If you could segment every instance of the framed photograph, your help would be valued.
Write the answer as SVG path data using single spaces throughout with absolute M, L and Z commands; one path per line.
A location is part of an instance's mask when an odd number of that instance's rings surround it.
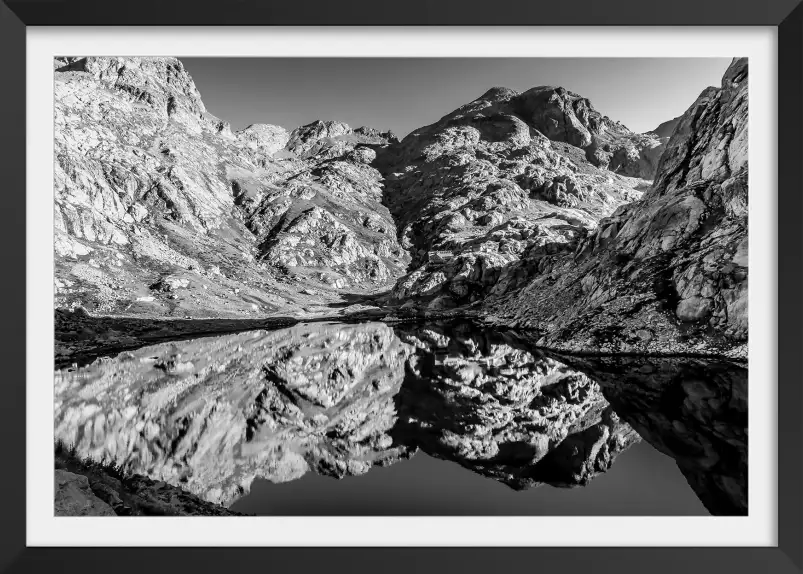
M 308 5 L 166 1 L 113 6 L 103 2 L 7 0 L 0 10 L 8 65 L 3 93 L 6 218 L 9 377 L 3 419 L 9 446 L 5 477 L 7 534 L 0 566 L 11 572 L 42 570 L 276 568 L 313 570 L 342 562 L 351 570 L 477 570 L 550 566 L 561 570 L 799 572 L 803 567 L 800 329 L 801 171 L 803 8 L 791 0 L 741 7 L 720 0 L 656 6 L 624 1 L 607 3 L 604 15 L 589 1 L 545 8 L 511 1 L 488 6 L 452 2 L 384 7 L 363 2 Z

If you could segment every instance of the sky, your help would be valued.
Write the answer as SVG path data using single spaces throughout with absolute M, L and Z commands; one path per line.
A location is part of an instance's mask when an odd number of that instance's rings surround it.
M 255 123 L 275 124 L 290 130 L 318 119 L 345 122 L 354 128 L 365 125 L 382 130 L 391 129 L 401 138 L 414 129 L 432 123 L 462 105 L 475 99 L 495 85 L 522 91 L 538 85 L 557 85 L 586 97 L 599 112 L 621 122 L 635 132 L 646 132 L 683 113 L 706 87 L 719 84 L 730 59 L 720 58 L 252 58 L 181 58 L 200 92 L 208 111 L 231 124 L 234 131 Z

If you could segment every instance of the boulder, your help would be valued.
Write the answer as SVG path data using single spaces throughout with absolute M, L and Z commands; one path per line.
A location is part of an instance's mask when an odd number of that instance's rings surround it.
M 55 485 L 55 516 L 116 516 L 114 509 L 94 494 L 90 488 L 88 477 L 56 468 L 54 477 Z

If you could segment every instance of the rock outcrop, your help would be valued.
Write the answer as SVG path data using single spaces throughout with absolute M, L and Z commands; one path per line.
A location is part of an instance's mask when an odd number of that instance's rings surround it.
M 56 468 L 54 476 L 54 510 L 55 516 L 117 516 L 111 506 L 110 506 L 95 495 L 90 488 L 87 477 Z
M 696 352 L 746 357 L 747 331 L 748 210 L 747 113 L 748 71 L 746 59 L 735 59 L 726 72 L 720 88 L 707 88 L 679 120 L 660 162 L 655 182 L 640 200 L 621 207 L 600 222 L 598 228 L 581 241 L 572 254 L 545 257 L 538 253 L 524 254 L 516 265 L 509 265 L 500 281 L 499 299 L 489 302 L 487 318 L 492 323 L 535 329 L 544 335 L 538 343 L 555 348 L 609 352 Z
M 120 468 L 112 464 L 78 457 L 75 452 L 58 441 L 55 450 L 55 477 L 56 481 L 55 512 L 57 516 L 233 516 L 241 514 L 212 503 L 207 502 L 175 485 L 150 479 L 146 476 L 121 472 Z
M 370 164 L 377 148 L 396 140 L 392 134 L 330 122 L 316 122 L 289 133 L 278 126 L 255 124 L 234 134 L 228 124 L 208 113 L 190 75 L 176 58 L 89 58 L 56 58 L 55 67 L 56 306 L 62 308 L 84 307 L 92 314 L 174 317 L 255 317 L 290 311 L 298 316 L 343 301 L 343 294 L 370 294 L 392 284 L 406 269 L 407 255 L 397 242 L 394 221 L 382 203 L 381 175 Z
M 635 134 L 621 124 L 601 114 L 593 107 L 588 99 L 560 87 L 539 86 L 511 98 L 511 106 L 526 122 L 553 141 L 562 141 L 584 150 L 587 158 L 592 164 L 624 175 L 652 180 L 663 148 L 660 138 L 651 133 Z

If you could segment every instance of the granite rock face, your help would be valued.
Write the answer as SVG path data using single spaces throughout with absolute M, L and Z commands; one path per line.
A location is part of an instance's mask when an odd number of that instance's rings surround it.
M 746 59 L 735 59 L 724 75 L 721 87 L 706 89 L 679 120 L 661 158 L 655 182 L 640 200 L 619 208 L 576 246 L 572 254 L 548 257 L 526 253 L 517 264 L 506 268 L 498 298 L 486 307 L 488 322 L 539 330 L 543 336 L 538 343 L 556 348 L 613 352 L 699 352 L 746 357 L 747 329 L 748 214 L 747 111 L 748 71 Z
M 55 516 L 117 516 L 111 506 L 110 506 L 95 495 L 90 488 L 88 479 L 84 476 L 56 468 L 54 476 L 54 508 Z
M 343 294 L 369 294 L 383 289 L 404 272 L 408 257 L 398 243 L 393 219 L 382 203 L 381 174 L 369 165 L 377 147 L 388 144 L 395 136 L 365 127 L 354 130 L 342 123 L 317 122 L 290 132 L 276 126 L 256 124 L 237 132 L 207 111 L 190 75 L 176 58 L 58 58 L 55 60 L 56 306 L 63 308 L 83 307 L 93 314 L 174 317 L 251 317 L 291 311 L 299 315 L 343 300 Z
M 587 158 L 592 164 L 621 174 L 650 180 L 654 177 L 658 161 L 663 150 L 663 142 L 654 133 L 635 134 L 621 124 L 599 113 L 588 99 L 560 87 L 539 86 L 511 98 L 512 108 L 529 124 L 553 141 L 562 141 L 584 150 Z
M 606 143 L 635 140 L 639 136 L 600 115 L 587 101 L 560 88 L 535 88 L 522 94 L 503 88 L 494 88 L 433 124 L 414 131 L 400 142 L 379 150 L 375 164 L 385 177 L 385 201 L 398 224 L 400 245 L 409 250 L 412 260 L 409 273 L 397 282 L 389 300 L 435 311 L 477 303 L 492 293 L 504 269 L 518 261 L 525 253 L 542 254 L 571 253 L 579 240 L 596 228 L 598 220 L 610 214 L 618 207 L 639 198 L 650 182 L 610 171 L 598 161 L 591 163 L 586 149 L 593 141 Z M 648 175 L 620 169 L 630 175 Z

